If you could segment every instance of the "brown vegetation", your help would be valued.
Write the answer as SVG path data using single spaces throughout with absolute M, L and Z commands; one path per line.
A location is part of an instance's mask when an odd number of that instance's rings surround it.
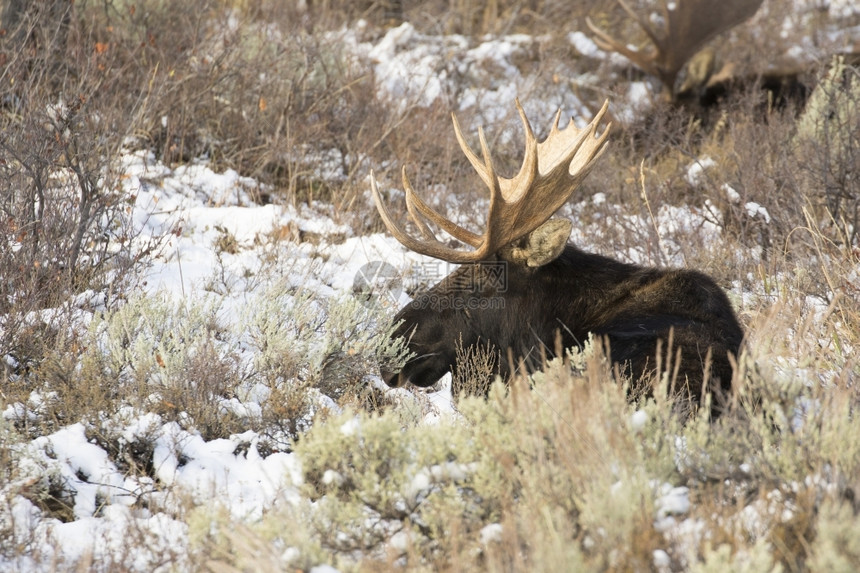
M 816 51 L 797 76 L 814 106 L 787 97 L 779 106 L 757 87 L 730 89 L 704 118 L 654 100 L 645 119 L 617 122 L 615 141 L 566 207 L 605 253 L 657 265 L 675 261 L 706 270 L 726 289 L 749 338 L 749 353 L 741 357 L 730 411 L 715 425 L 698 418 L 683 427 L 663 392 L 630 403 L 626 382 L 614 383 L 599 347 L 550 364 L 547 373 L 491 389 L 489 400 L 465 400 L 432 431 L 415 421 L 430 407 L 421 397 L 383 396 L 364 379 L 380 360 L 402 361 L 402 348 L 383 348 L 387 325 L 371 332 L 356 328 L 364 307 L 326 300 L 287 305 L 297 293 L 284 287 L 261 298 L 255 316 L 238 326 L 223 324 L 211 307 L 144 299 L 135 288 L 158 245 L 137 243 L 117 157 L 126 149 L 145 149 L 170 166 L 204 157 L 214 169 L 232 168 L 263 183 L 258 200 L 293 204 L 323 200 L 357 235 L 384 230 L 367 195 L 370 167 L 384 184 L 398 179 L 401 164 L 420 165 L 416 187 L 454 190 L 464 215 L 479 223 L 484 205 L 447 123 L 463 92 L 457 86 L 429 105 L 395 105 L 378 97 L 373 70 L 341 49 L 346 29 L 373 43 L 403 20 L 425 34 L 458 33 L 475 46 L 484 34 L 531 33 L 511 62 L 540 94 L 575 93 L 587 106 L 626 101 L 631 81 L 651 81 L 635 68 L 581 54 L 566 34 L 586 30 L 585 18 L 625 39 L 639 33 L 613 1 L 304 2 L 247 1 L 161 2 L 11 1 L 0 14 L 0 412 L 30 407 L 36 414 L 0 418 L 0 557 L 29 556 L 43 539 L 14 537 L 16 497 L 31 500 L 44 519 L 72 520 L 70 488 L 57 473 L 25 474 L 31 441 L 77 422 L 129 477 L 153 477 L 153 443 L 143 433 L 127 443 L 116 427 L 125 411 L 150 412 L 210 440 L 253 429 L 260 456 L 296 449 L 304 464 L 306 503 L 281 505 L 251 524 L 188 498 L 174 517 L 189 525 L 189 548 L 163 548 L 160 564 L 184 561 L 214 569 L 305 568 L 326 562 L 347 569 L 526 570 L 571 568 L 611 569 L 656 567 L 655 550 L 669 569 L 750 570 L 855 570 L 860 566 L 858 484 L 857 405 L 860 294 L 858 241 L 860 149 L 856 60 L 832 61 L 827 11 L 794 15 L 789 0 L 769 0 L 755 18 L 722 37 L 717 56 L 736 63 L 743 77 L 787 60 L 788 48 L 808 38 Z M 459 387 L 485 389 L 496 355 L 475 347 L 459 349 Z M 491 145 L 499 172 L 512 173 L 521 162 L 520 139 L 500 130 Z M 249 381 L 269 391 L 255 418 L 224 408 Z M 681 226 L 659 227 L 653 214 L 686 208 L 719 237 Z M 686 488 L 691 505 L 686 514 L 660 509 L 664 485 Z M 143 530 L 101 567 L 133 568 L 135 548 L 149 546 Z M 430 480 L 405 493 L 379 484 L 409 485 L 425 468 Z M 94 556 L 34 565 L 88 568 Z M 345 421 L 358 418 L 367 430 L 361 437 L 339 431 Z M 786 33 L 766 20 L 778 15 L 798 18 Z M 251 339 L 240 350 L 253 356 L 252 367 L 242 361 L 234 327 Z M 272 258 L 278 258 L 278 241 L 303 240 L 300 232 L 272 238 Z M 155 514 L 163 508 L 142 495 L 135 508 Z M 463 125 L 477 125 L 478 108 L 458 112 Z M 344 413 L 312 408 L 323 394 Z M 184 493 L 152 480 L 152 489 L 181 499 Z M 218 248 L 227 253 L 240 247 L 224 232 Z M 687 170 L 695 163 L 705 166 L 694 180 Z M 93 319 L 89 327 L 78 322 L 82 309 Z M 840 21 L 845 28 L 858 24 L 857 14 Z M 277 271 L 255 279 L 277 283 Z

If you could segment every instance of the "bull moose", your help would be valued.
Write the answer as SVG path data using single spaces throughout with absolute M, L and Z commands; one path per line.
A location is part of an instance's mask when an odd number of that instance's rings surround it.
M 733 370 L 730 356 L 738 354 L 744 335 L 727 296 L 709 276 L 693 270 L 645 267 L 624 263 L 602 255 L 588 253 L 567 242 L 573 226 L 568 219 L 551 218 L 582 182 L 606 147 L 610 125 L 598 135 L 596 130 L 608 107 L 608 100 L 587 127 L 578 129 L 571 120 L 568 126 L 559 130 L 560 110 L 546 139 L 538 143 L 521 105 L 516 102 L 526 136 L 524 164 L 513 179 L 497 176 L 483 130 L 479 130 L 482 159 L 471 150 L 454 115 L 454 131 L 463 152 L 491 193 L 484 234 L 473 233 L 436 212 L 415 193 L 403 169 L 402 176 L 407 210 L 421 237 L 410 235 L 392 217 L 371 174 L 372 193 L 383 222 L 395 238 L 410 250 L 461 266 L 416 300 L 427 304 L 411 304 L 397 313 L 394 337 L 405 337 L 412 356 L 399 372 L 381 372 L 389 387 L 408 383 L 427 388 L 456 366 L 456 345 L 488 345 L 513 359 L 497 361 L 498 374 L 507 379 L 514 364 L 539 366 L 541 357 L 561 343 L 564 349 L 582 345 L 591 333 L 605 341 L 611 359 L 636 380 L 647 381 L 654 371 L 658 347 L 672 340 L 673 354 L 680 353 L 679 390 L 690 404 L 698 403 L 708 389 L 730 390 Z M 427 222 L 431 222 L 470 248 L 458 249 L 437 239 Z M 504 304 L 479 304 L 493 297 Z M 499 281 L 500 265 L 506 275 Z

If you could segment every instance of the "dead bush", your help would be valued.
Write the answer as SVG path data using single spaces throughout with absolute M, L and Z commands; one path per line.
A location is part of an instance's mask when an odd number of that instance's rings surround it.
M 123 52 L 101 36 L 102 30 L 89 26 L 72 3 L 41 1 L 32 3 L 10 2 L 4 12 L 5 35 L 0 36 L 0 57 L 5 63 L 0 79 L 0 228 L 4 240 L 0 240 L 0 310 L 3 323 L 0 338 L 0 355 L 10 357 L 3 361 L 4 378 L 24 373 L 58 342 L 54 336 L 30 337 L 28 331 L 44 329 L 62 332 L 64 325 L 33 313 L 59 304 L 75 294 L 88 293 L 77 301 L 81 305 L 113 305 L 133 278 L 132 270 L 143 263 L 152 246 L 131 247 L 135 231 L 127 214 L 134 198 L 123 194 L 115 161 L 128 135 L 137 127 L 133 109 L 138 90 L 129 92 L 128 78 L 134 75 Z
M 462 337 L 455 347 L 456 357 L 456 365 L 452 378 L 452 393 L 454 397 L 467 396 L 487 396 L 490 387 L 497 377 L 496 371 L 501 358 L 499 350 L 489 344 L 485 345 L 479 344 L 472 346 L 462 347 Z
M 822 73 L 820 80 L 798 122 L 795 142 L 801 182 L 810 192 L 810 207 L 823 228 L 830 230 L 833 240 L 847 246 L 855 246 L 860 230 L 860 182 L 856 176 L 860 163 L 860 67 L 846 64 L 844 57 L 838 55 Z

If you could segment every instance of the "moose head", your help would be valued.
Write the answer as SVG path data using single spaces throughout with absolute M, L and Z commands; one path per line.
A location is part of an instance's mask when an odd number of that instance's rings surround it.
M 484 345 L 514 359 L 498 361 L 498 373 L 507 378 L 512 364 L 539 366 L 542 358 L 560 344 L 565 348 L 582 345 L 592 333 L 606 341 L 612 360 L 637 379 L 646 380 L 654 371 L 657 348 L 671 339 L 682 360 L 679 371 L 687 397 L 698 401 L 708 381 L 726 390 L 730 388 L 732 372 L 729 355 L 739 350 L 743 334 L 724 292 L 708 277 L 693 270 L 640 267 L 583 251 L 567 243 L 573 225 L 569 220 L 551 218 L 578 187 L 606 148 L 609 126 L 598 135 L 597 128 L 608 108 L 608 101 L 585 128 L 577 128 L 572 121 L 560 130 L 558 112 L 546 140 L 538 142 L 521 105 L 516 101 L 526 138 L 524 161 L 519 173 L 509 180 L 496 174 L 483 131 L 479 130 L 482 159 L 470 149 L 455 116 L 453 128 L 462 150 L 490 192 L 486 226 L 482 235 L 467 230 L 429 207 L 414 191 L 403 169 L 402 177 L 407 210 L 421 237 L 414 237 L 396 223 L 383 201 L 372 173 L 371 190 L 382 220 L 395 238 L 410 250 L 461 266 L 397 314 L 395 336 L 405 338 L 412 355 L 400 372 L 382 372 L 386 384 L 429 386 L 455 367 L 457 346 Z M 468 247 L 461 250 L 438 240 L 428 223 L 432 223 Z

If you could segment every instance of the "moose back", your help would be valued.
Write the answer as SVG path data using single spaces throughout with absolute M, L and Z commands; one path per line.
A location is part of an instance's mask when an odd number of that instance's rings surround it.
M 455 367 L 457 346 L 482 345 L 514 358 L 514 363 L 539 368 L 542 357 L 554 351 L 559 340 L 564 348 L 583 345 L 591 333 L 605 340 L 612 360 L 636 382 L 649 383 L 656 367 L 658 348 L 672 341 L 672 356 L 680 355 L 676 390 L 684 400 L 698 403 L 709 389 L 729 393 L 732 379 L 731 357 L 739 352 L 744 333 L 723 290 L 709 276 L 694 270 L 641 267 L 583 251 L 567 242 L 573 226 L 568 219 L 550 219 L 583 180 L 605 148 L 609 127 L 597 136 L 596 129 L 608 106 L 608 101 L 587 127 L 558 129 L 559 112 L 546 139 L 538 143 L 522 108 L 516 101 L 526 136 L 525 158 L 518 174 L 509 180 L 496 174 L 483 132 L 479 130 L 482 158 L 471 152 L 454 117 L 454 129 L 461 148 L 491 193 L 485 232 L 476 234 L 439 215 L 416 195 L 403 170 L 407 209 L 421 237 L 416 239 L 396 223 L 381 198 L 375 179 L 371 176 L 371 186 L 379 213 L 393 236 L 413 251 L 462 265 L 396 315 L 399 325 L 394 335 L 404 337 L 412 354 L 400 372 L 381 372 L 386 384 L 429 386 Z M 438 240 L 428 224 L 436 225 L 470 248 L 456 249 Z M 498 371 L 504 377 L 510 376 L 510 359 L 498 360 Z

